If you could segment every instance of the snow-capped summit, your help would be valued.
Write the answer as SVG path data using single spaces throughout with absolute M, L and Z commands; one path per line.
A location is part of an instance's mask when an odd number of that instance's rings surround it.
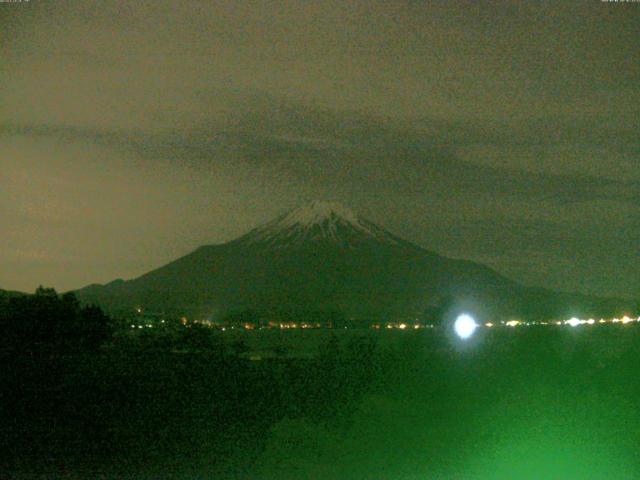
M 328 220 L 335 220 L 340 219 L 356 225 L 359 221 L 357 215 L 351 210 L 336 202 L 320 201 L 314 201 L 306 205 L 304 205 L 292 210 L 279 218 L 279 224 L 283 227 L 298 225 L 308 227 L 322 223 Z
M 328 241 L 339 244 L 353 246 L 354 242 L 360 243 L 364 240 L 375 240 L 394 244 L 398 244 L 398 239 L 383 229 L 375 225 L 337 202 L 321 201 L 314 201 L 294 209 L 255 229 L 239 240 L 250 243 L 266 243 L 272 246 L 289 246 L 306 241 Z

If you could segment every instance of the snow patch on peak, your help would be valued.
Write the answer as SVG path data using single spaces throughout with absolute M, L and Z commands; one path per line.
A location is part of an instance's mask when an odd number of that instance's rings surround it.
M 341 244 L 347 244 L 354 239 L 354 235 L 361 238 L 366 237 L 387 243 L 398 244 L 397 239 L 383 229 L 362 218 L 351 210 L 336 202 L 315 201 L 290 211 L 247 234 L 242 240 L 251 243 L 265 243 L 275 246 L 286 246 L 310 240 L 326 240 Z
M 357 215 L 349 209 L 336 202 L 331 202 L 315 201 L 311 203 L 295 209 L 286 214 L 277 221 L 278 225 L 285 228 L 296 225 L 304 227 L 308 227 L 321 224 L 328 220 L 333 221 L 340 219 L 352 224 L 358 224 L 359 220 Z

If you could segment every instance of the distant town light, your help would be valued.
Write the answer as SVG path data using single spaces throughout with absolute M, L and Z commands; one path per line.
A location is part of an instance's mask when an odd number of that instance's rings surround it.
M 462 339 L 466 339 L 472 336 L 478 325 L 477 325 L 475 321 L 470 315 L 466 314 L 462 314 L 457 317 L 454 324 L 454 328 L 457 335 Z
M 571 327 L 575 327 L 581 324 L 582 322 L 577 318 L 573 317 L 565 322 L 567 324 L 571 326 Z
M 507 321 L 505 325 L 511 327 L 515 327 L 521 324 L 521 322 L 517 320 L 509 320 L 511 321 Z
M 486 322 L 488 323 L 485 323 L 485 326 L 490 328 L 494 326 L 494 324 L 490 322 Z

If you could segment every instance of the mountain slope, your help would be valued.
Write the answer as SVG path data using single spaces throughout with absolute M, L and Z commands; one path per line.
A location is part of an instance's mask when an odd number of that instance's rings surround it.
M 111 310 L 130 310 L 139 306 L 151 311 L 214 318 L 233 310 L 250 308 L 261 310 L 288 310 L 301 312 L 338 310 L 353 318 L 367 320 L 414 318 L 421 316 L 429 307 L 437 306 L 447 299 L 461 305 L 468 305 L 489 315 L 511 316 L 526 313 L 525 299 L 539 303 L 553 294 L 541 294 L 527 289 L 480 264 L 446 258 L 395 236 L 340 205 L 322 202 L 314 202 L 287 213 L 233 241 L 219 245 L 204 246 L 185 256 L 133 280 L 112 282 L 104 286 L 92 285 L 77 292 L 82 301 L 97 303 Z

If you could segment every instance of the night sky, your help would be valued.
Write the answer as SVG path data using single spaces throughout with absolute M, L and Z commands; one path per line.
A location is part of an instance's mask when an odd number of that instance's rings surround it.
M 640 3 L 609 3 L 598 1 L 513 2 L 325 1 L 64 1 L 33 0 L 0 5 L 0 288 L 31 291 L 40 283 L 62 290 L 137 276 L 205 244 L 228 241 L 289 208 L 314 199 L 336 200 L 403 237 L 445 255 L 483 262 L 517 281 L 556 289 L 640 297 Z

